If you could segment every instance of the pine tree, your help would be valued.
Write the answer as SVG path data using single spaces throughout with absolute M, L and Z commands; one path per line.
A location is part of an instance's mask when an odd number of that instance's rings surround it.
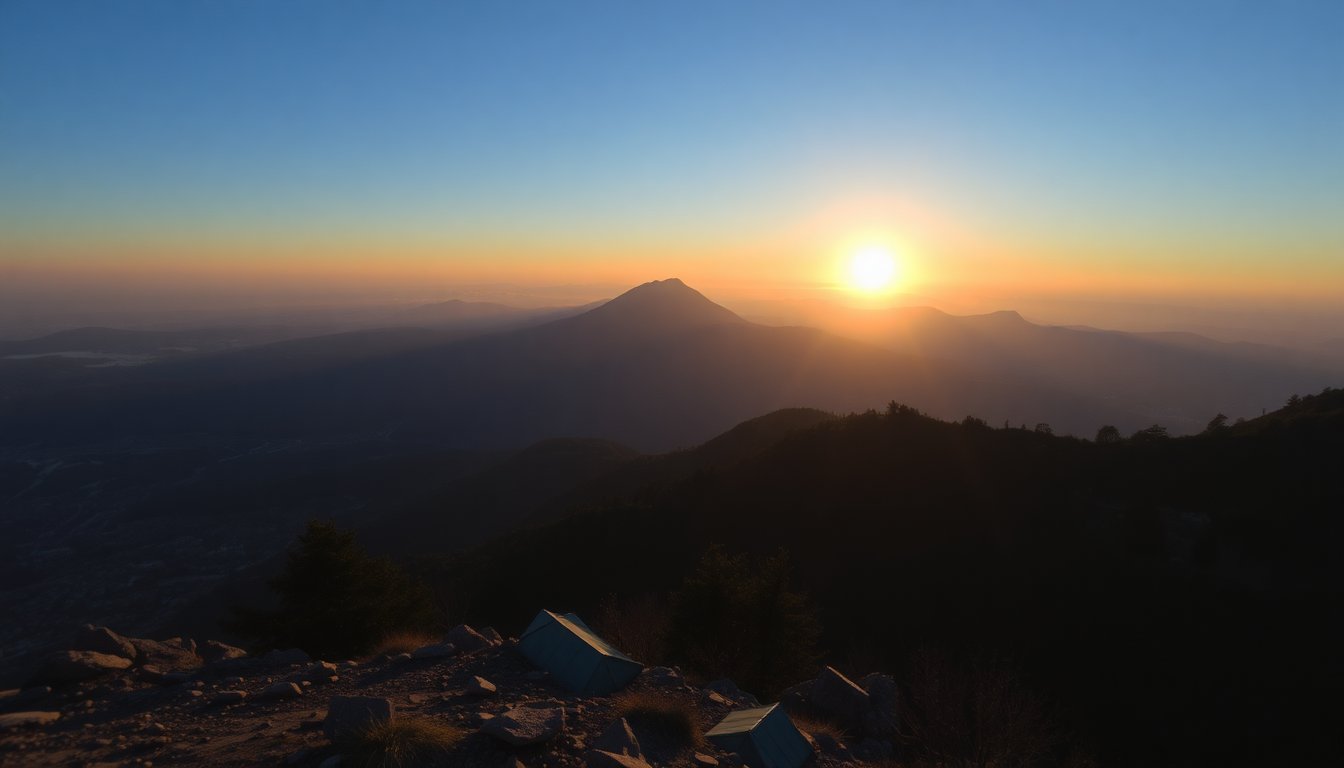
M 441 623 L 431 592 L 387 559 L 370 557 L 356 542 L 354 534 L 328 523 L 311 521 L 290 552 L 284 572 L 268 584 L 280 599 L 280 609 L 270 612 L 238 610 L 230 628 L 255 638 L 265 647 L 299 647 L 313 655 L 325 658 L 347 658 L 367 652 L 386 635 L 399 630 L 428 630 Z

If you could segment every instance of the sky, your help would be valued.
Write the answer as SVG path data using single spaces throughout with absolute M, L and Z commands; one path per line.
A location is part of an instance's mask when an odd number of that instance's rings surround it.
M 900 277 L 884 300 L 972 309 L 1092 302 L 1262 308 L 1276 306 L 1327 314 L 1344 305 L 1344 2 L 967 2 L 464 2 L 0 0 L 0 300 L 14 307 L 62 307 L 64 302 L 176 303 L 245 298 L 268 301 L 448 298 L 473 286 L 590 286 L 592 294 L 672 275 L 724 297 L 758 301 L 844 290 L 843 262 L 855 249 L 879 243 L 897 255 Z

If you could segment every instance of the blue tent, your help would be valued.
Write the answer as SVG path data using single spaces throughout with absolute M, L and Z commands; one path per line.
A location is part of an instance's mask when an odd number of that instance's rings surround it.
M 738 754 L 751 768 L 800 768 L 813 754 L 813 749 L 807 740 L 793 724 L 779 704 L 731 712 L 717 725 L 706 734 L 707 739 L 721 749 Z
M 601 638 L 572 613 L 562 615 L 543 609 L 519 639 L 519 649 L 529 661 L 548 672 L 566 688 L 583 695 L 606 695 L 621 689 L 641 673 L 643 666 L 619 651 Z

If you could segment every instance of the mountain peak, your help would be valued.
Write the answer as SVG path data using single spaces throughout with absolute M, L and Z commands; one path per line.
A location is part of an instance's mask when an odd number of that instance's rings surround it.
M 676 277 L 641 284 L 582 316 L 595 321 L 615 322 L 644 327 L 693 327 L 745 323 L 738 315 L 709 299 Z

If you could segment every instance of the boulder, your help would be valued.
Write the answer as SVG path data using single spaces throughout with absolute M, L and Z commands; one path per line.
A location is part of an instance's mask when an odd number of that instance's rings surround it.
M 713 756 L 703 753 L 698 752 L 693 755 L 692 763 L 699 768 L 712 768 L 719 765 L 719 761 Z
M 637 757 L 598 750 L 593 750 L 586 755 L 586 763 L 589 768 L 652 768 L 648 763 Z
M 780 695 L 780 702 L 788 711 L 804 711 L 809 708 L 810 698 L 814 682 L 813 680 L 808 680 L 785 689 Z
M 270 700 L 286 700 L 296 698 L 303 695 L 303 689 L 297 684 L 293 682 L 277 682 L 268 686 L 261 691 L 258 698 Z
M 513 746 L 524 746 L 548 741 L 563 730 L 565 723 L 564 709 L 560 707 L 515 707 L 485 722 L 480 730 L 485 733 Z
M 166 671 L 155 665 L 151 664 L 140 667 L 138 671 L 139 677 L 145 681 L 164 686 L 178 685 L 188 682 L 192 677 L 192 673 L 185 671 Z
M 501 645 L 504 641 L 504 639 L 499 632 L 492 627 L 485 627 L 480 630 L 480 634 L 496 646 Z
M 432 645 L 420 647 L 411 652 L 411 658 L 416 659 L 436 659 L 449 657 L 454 655 L 457 651 L 457 647 L 451 643 L 441 643 Z
M 484 697 L 494 695 L 497 691 L 496 685 L 482 677 L 478 676 L 474 676 L 467 684 L 466 691 L 469 695 Z
M 164 644 L 174 646 L 198 656 L 198 649 L 196 641 L 190 638 L 172 637 L 162 641 Z
M 138 653 L 136 647 L 126 638 L 105 627 L 85 624 L 76 633 L 74 642 L 71 647 L 72 650 L 90 651 L 122 657 L 134 661 Z
M 752 707 L 760 706 L 759 700 L 753 695 L 740 689 L 732 679 L 722 678 L 706 684 L 701 688 L 716 693 L 732 702 Z
M 471 653 L 495 645 L 489 639 L 469 626 L 462 624 L 452 628 L 445 637 L 445 641 L 464 653 Z
M 248 695 L 246 691 L 238 690 L 225 690 L 217 693 L 212 700 L 213 704 L 224 705 L 238 704 L 245 701 Z
M 61 716 L 59 712 L 49 711 L 26 711 L 0 714 L 0 730 L 6 730 L 17 727 L 46 725 L 57 721 Z
M 132 662 L 124 657 L 90 651 L 60 651 L 49 656 L 34 678 L 35 682 L 56 685 L 75 683 L 98 677 L 105 674 L 130 668 Z
M 205 663 L 215 664 L 241 658 L 245 658 L 249 655 L 246 650 L 217 641 L 208 640 L 199 647 L 198 654 Z
M 321 725 L 328 739 L 335 743 L 346 741 L 360 731 L 376 723 L 392 721 L 395 713 L 393 702 L 386 698 L 359 696 L 334 696 L 329 703 L 327 714 Z
M 673 668 L 664 666 L 647 667 L 640 675 L 652 685 L 665 688 L 681 688 L 685 686 L 685 680 L 679 671 Z
M 864 677 L 861 682 L 862 687 L 870 694 L 870 710 L 864 715 L 863 728 L 869 734 L 886 738 L 894 737 L 899 732 L 900 700 L 900 689 L 894 678 L 888 675 L 873 673 Z
M 178 645 L 140 638 L 127 638 L 137 651 L 137 664 L 142 665 L 152 665 L 164 671 L 172 671 L 194 669 L 200 667 L 202 663 L 201 658 L 192 651 Z
M 862 727 L 864 718 L 871 705 L 870 696 L 865 690 L 830 666 L 825 666 L 813 682 L 809 698 L 812 706 L 850 726 Z
M 642 751 L 639 743 L 628 722 L 625 718 L 619 718 L 608 726 L 593 744 L 594 749 L 605 752 L 636 757 L 642 757 Z

